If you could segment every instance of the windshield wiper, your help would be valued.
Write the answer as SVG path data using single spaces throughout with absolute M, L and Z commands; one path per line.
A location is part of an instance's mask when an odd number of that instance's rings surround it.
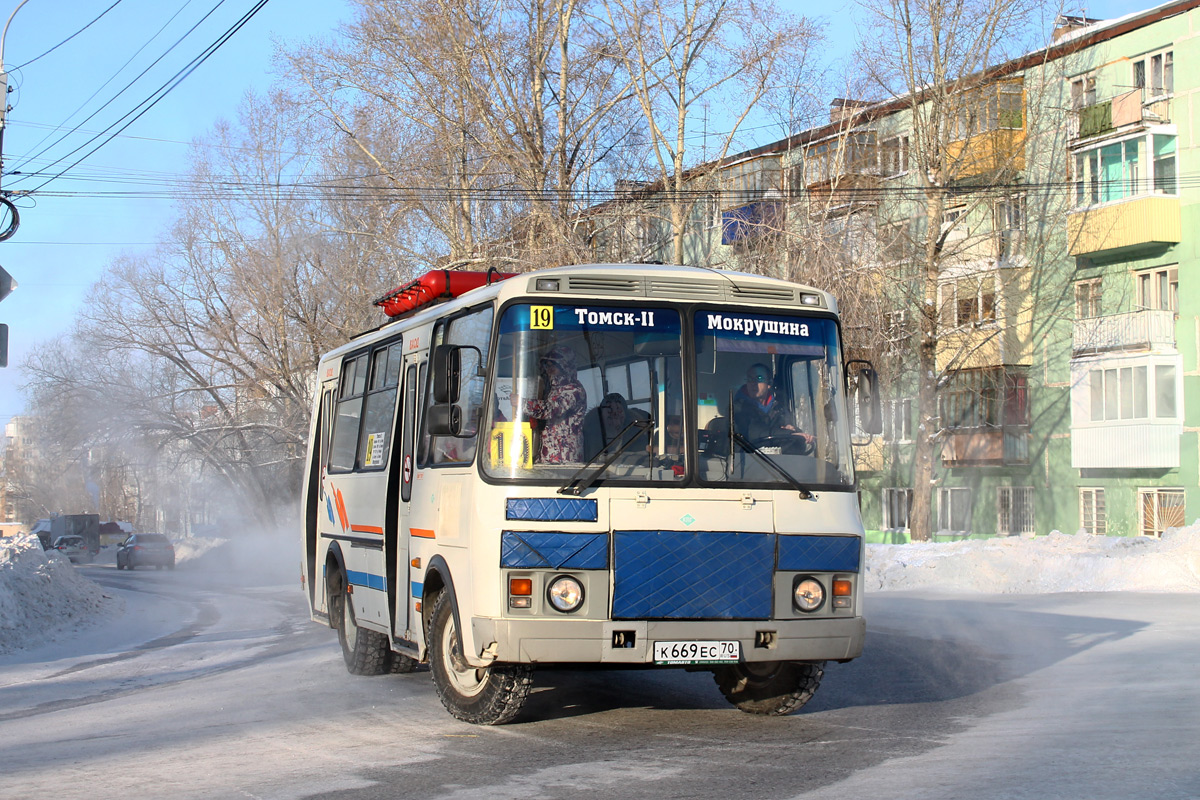
M 652 419 L 634 419 L 615 436 L 602 446 L 600 450 L 583 464 L 577 472 L 572 475 L 567 484 L 557 490 L 560 494 L 580 495 L 596 481 L 628 447 L 644 433 L 648 433 L 652 426 Z M 620 447 L 613 451 L 605 461 L 587 477 L 582 480 L 578 479 L 587 470 L 618 441 L 622 442 Z M 624 435 L 635 427 L 640 429 L 636 434 L 626 440 Z
M 801 499 L 808 500 L 814 497 L 813 493 L 797 479 L 741 434 L 734 431 L 731 435 L 731 439 L 740 445 L 758 460 L 771 469 L 789 483 L 792 487 L 798 491 Z

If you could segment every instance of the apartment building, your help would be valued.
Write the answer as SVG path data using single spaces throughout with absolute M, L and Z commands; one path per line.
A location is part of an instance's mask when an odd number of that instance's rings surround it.
M 935 538 L 1065 532 L 1152 536 L 1200 517 L 1200 298 L 1196 216 L 1200 208 L 1200 163 L 1193 135 L 1194 101 L 1200 101 L 1200 0 L 1178 0 L 1112 21 L 1062 17 L 1052 45 L 957 83 L 941 100 L 948 133 L 942 156 L 953 165 L 939 188 L 937 216 L 928 215 L 929 176 L 919 174 L 911 96 L 874 103 L 836 99 L 826 124 L 694 170 L 695 202 L 685 234 L 685 261 L 815 282 L 869 271 L 885 306 L 846 324 L 863 328 L 862 344 L 889 378 L 885 435 L 858 451 L 863 514 L 877 541 L 904 540 L 913 491 L 914 432 L 922 422 L 937 429 L 932 496 Z M 670 239 L 649 187 L 632 199 L 619 199 L 593 215 L 599 257 L 614 250 L 667 260 Z M 912 351 L 923 303 L 935 306 L 938 385 L 932 415 L 920 420 Z M 935 296 L 921 290 L 928 219 L 938 219 Z M 837 282 L 821 284 L 841 295 Z

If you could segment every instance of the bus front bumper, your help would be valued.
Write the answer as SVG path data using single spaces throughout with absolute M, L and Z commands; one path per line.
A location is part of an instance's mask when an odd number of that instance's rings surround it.
M 735 641 L 740 642 L 741 660 L 747 662 L 788 661 L 839 661 L 853 659 L 862 653 L 866 625 L 863 616 L 794 620 L 705 621 L 561 620 L 548 619 L 524 620 L 473 618 L 471 622 L 475 641 L 482 653 L 481 666 L 491 662 L 522 663 L 654 664 L 654 642 L 690 642 Z

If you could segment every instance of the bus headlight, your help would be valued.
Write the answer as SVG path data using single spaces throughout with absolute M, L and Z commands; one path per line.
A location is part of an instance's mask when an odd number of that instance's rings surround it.
M 810 577 L 798 577 L 794 583 L 793 596 L 793 601 L 796 608 L 803 612 L 814 612 L 823 605 L 825 594 L 824 588 L 820 582 Z
M 582 605 L 584 598 L 584 591 L 581 583 L 575 577 L 563 575 L 556 578 L 550 583 L 547 594 L 550 603 L 557 610 L 564 613 L 570 613 L 575 611 Z

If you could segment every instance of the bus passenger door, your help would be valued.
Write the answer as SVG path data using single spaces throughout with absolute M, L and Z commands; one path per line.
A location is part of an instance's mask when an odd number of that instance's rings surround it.
M 335 399 L 338 383 L 335 379 L 322 384 L 315 434 L 309 466 L 306 512 L 306 563 L 308 590 L 313 609 L 327 611 L 327 600 L 324 596 L 325 589 L 323 576 L 317 567 L 317 551 L 322 529 L 331 531 L 332 521 L 331 500 L 326 496 L 325 471 L 328 459 Z M 318 582 L 322 587 L 318 593 Z
M 411 508 L 412 485 L 415 471 L 415 442 L 418 425 L 418 406 L 425 369 L 419 362 L 420 355 L 406 356 L 402 392 L 400 402 L 399 445 L 400 449 L 399 470 L 399 502 L 396 515 L 396 528 L 398 532 L 395 584 L 394 629 L 397 635 L 412 641 L 414 637 L 409 635 L 409 612 L 411 605 L 411 583 L 409 565 L 410 556 L 408 531 Z

